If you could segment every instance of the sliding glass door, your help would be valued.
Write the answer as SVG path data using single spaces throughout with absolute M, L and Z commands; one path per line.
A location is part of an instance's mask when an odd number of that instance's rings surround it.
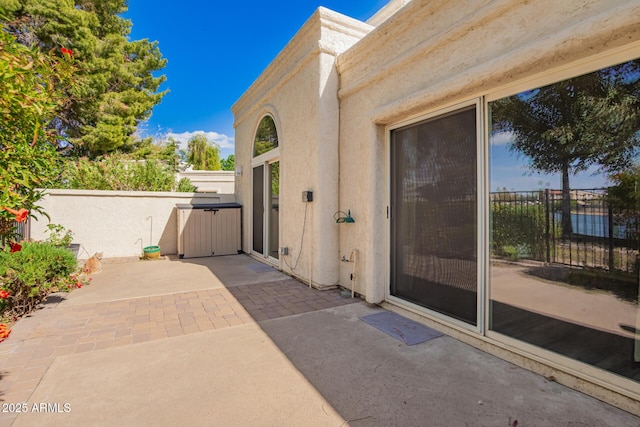
M 478 310 L 477 249 L 477 108 L 475 104 L 464 108 L 391 130 L 390 138 L 391 172 L 391 256 L 390 295 L 472 325 L 477 325 Z

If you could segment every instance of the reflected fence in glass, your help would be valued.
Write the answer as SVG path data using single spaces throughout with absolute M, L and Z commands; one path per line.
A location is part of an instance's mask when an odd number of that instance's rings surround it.
M 498 190 L 489 194 L 490 222 L 490 239 L 489 326 L 490 330 L 635 381 L 633 389 L 640 383 L 639 245 L 640 235 L 640 111 L 634 110 L 627 101 L 640 95 L 640 60 L 625 63 L 497 100 L 489 103 L 490 125 L 489 166 L 490 188 Z
M 607 189 L 573 189 L 569 191 L 572 209 L 570 213 L 571 227 L 566 236 L 562 235 L 562 212 L 560 206 L 562 190 L 545 189 L 538 191 L 491 192 L 490 197 L 492 220 L 491 248 L 493 256 L 501 257 L 515 261 L 525 259 L 583 267 L 622 271 L 632 273 L 637 270 L 639 239 L 637 216 L 633 210 L 617 210 L 609 203 Z

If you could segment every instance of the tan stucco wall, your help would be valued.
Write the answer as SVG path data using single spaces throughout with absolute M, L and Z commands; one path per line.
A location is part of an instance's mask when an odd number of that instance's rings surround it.
M 290 247 L 289 264 L 296 260 L 303 228 L 304 204 L 300 201 L 303 190 L 314 190 L 314 201 L 309 207 L 303 254 L 294 274 L 321 286 L 337 283 L 361 294 L 371 303 L 383 303 L 388 284 L 389 239 L 387 214 L 389 183 L 387 140 L 388 127 L 465 102 L 478 100 L 482 109 L 484 97 L 494 99 L 640 57 L 640 3 L 636 0 L 525 1 L 503 0 L 394 0 L 366 25 L 320 8 L 233 107 L 236 123 L 236 162 L 244 171 L 237 181 L 238 200 L 244 205 L 245 225 L 251 222 L 251 155 L 256 127 L 264 114 L 273 114 L 280 138 L 281 184 L 280 246 Z M 549 362 L 526 353 L 442 320 L 436 322 L 453 336 L 541 373 L 549 372 Z M 562 382 L 637 413 L 637 392 L 631 400 L 609 383 L 587 379 L 564 366 L 554 365 Z M 335 224 L 332 216 L 335 211 L 350 211 L 355 223 Z M 349 258 L 354 249 L 357 253 L 357 264 L 338 261 L 342 256 Z M 251 245 L 250 227 L 245 227 L 244 248 Z M 281 260 L 279 268 L 290 271 Z
M 177 179 L 188 178 L 197 188 L 196 192 L 211 192 L 223 194 L 234 194 L 235 190 L 235 171 L 212 171 L 191 170 L 177 173 Z
M 73 231 L 74 237 L 73 242 L 81 244 L 79 258 L 87 258 L 97 252 L 103 252 L 104 257 L 124 257 L 141 255 L 141 246 L 160 245 L 162 254 L 177 254 L 177 223 L 176 204 L 226 203 L 235 201 L 235 196 L 231 194 L 209 194 L 162 192 L 141 192 L 78 190 L 47 190 L 47 195 L 38 203 L 50 217 L 50 224 L 60 224 Z M 31 219 L 31 239 L 44 240 L 48 235 L 46 227 L 49 221 L 46 217 L 40 216 L 39 220 Z
M 279 260 L 279 267 L 305 280 L 311 279 L 317 287 L 335 286 L 338 281 L 338 226 L 333 219 L 338 203 L 338 126 L 339 106 L 337 96 L 339 81 L 335 66 L 335 57 L 362 37 L 372 27 L 320 7 L 271 64 L 233 107 L 235 117 L 236 167 L 242 169 L 242 175 L 236 177 L 237 200 L 244 205 L 244 246 L 249 249 L 252 243 L 252 151 L 256 128 L 266 113 L 273 116 L 278 133 L 280 170 L 280 227 L 279 246 L 289 248 L 289 255 Z M 314 191 L 314 201 L 306 206 L 307 215 L 305 227 L 305 205 L 302 201 L 302 191 Z M 295 272 L 289 267 L 297 264 Z
M 314 190 L 314 202 L 310 204 L 304 238 L 304 250 L 294 274 L 319 286 L 339 284 L 360 293 L 371 303 L 384 302 L 388 283 L 389 244 L 387 211 L 389 186 L 387 127 L 469 101 L 480 100 L 505 96 L 635 58 L 640 57 L 640 3 L 636 0 L 525 1 L 505 0 L 393 0 L 366 24 L 320 8 L 233 107 L 236 130 L 236 164 L 243 170 L 236 182 L 238 201 L 244 205 L 244 246 L 247 251 L 251 244 L 252 147 L 256 128 L 264 113 L 274 116 L 280 140 L 281 186 L 280 246 L 291 249 L 287 261 L 292 265 L 300 250 L 305 205 L 301 201 L 301 191 Z M 441 320 L 435 321 L 451 335 L 541 373 L 549 372 L 549 362 L 524 352 Z M 609 383 L 584 378 L 565 366 L 553 365 L 562 382 L 637 413 L 637 392 L 632 400 Z M 350 210 L 355 223 L 335 224 L 332 213 Z M 340 262 L 340 257 L 348 258 L 356 250 L 358 263 Z M 278 267 L 290 271 L 282 259 Z
M 452 1 L 448 0 L 413 0 L 351 48 L 338 57 L 337 66 L 340 76 L 340 209 L 350 209 L 357 222 L 340 229 L 340 250 L 359 249 L 357 291 L 366 295 L 368 301 L 376 303 L 384 299 L 388 273 L 387 268 L 388 252 L 386 211 L 388 184 L 385 126 L 471 99 L 562 67 L 583 66 L 586 73 L 604 65 L 587 64 L 589 59 L 631 45 L 629 59 L 640 56 L 638 41 L 640 37 L 640 3 L 633 0 L 608 0 L 560 2 L 553 0 L 522 2 L 499 0 Z M 350 287 L 351 264 L 341 263 L 340 284 Z

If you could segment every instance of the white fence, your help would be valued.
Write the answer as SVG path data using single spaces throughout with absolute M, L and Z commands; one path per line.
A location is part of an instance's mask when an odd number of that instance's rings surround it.
M 73 242 L 81 245 L 78 257 L 85 259 L 97 252 L 103 252 L 104 257 L 125 257 L 141 255 L 143 247 L 154 245 L 160 246 L 162 254 L 177 254 L 177 221 L 176 204 L 226 203 L 235 201 L 235 194 L 156 192 L 101 191 L 93 190 L 47 190 L 47 194 L 39 203 L 50 217 L 51 223 L 60 224 L 73 231 L 74 237 Z M 40 215 L 38 220 L 31 218 L 31 239 L 44 240 L 47 236 L 47 226 L 49 219 Z

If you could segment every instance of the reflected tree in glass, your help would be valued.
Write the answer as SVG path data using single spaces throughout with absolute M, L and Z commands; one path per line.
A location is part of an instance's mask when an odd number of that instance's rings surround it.
M 570 212 L 570 176 L 596 165 L 604 173 L 614 173 L 631 167 L 640 146 L 640 60 L 634 60 L 626 63 L 498 100 L 491 103 L 492 133 L 508 132 L 514 135 L 509 149 L 528 158 L 530 169 L 545 173 L 562 173 L 562 208 L 561 225 L 563 237 L 567 238 L 572 232 Z
M 259 123 L 254 142 L 254 156 L 257 156 L 278 147 L 278 139 L 276 127 L 273 118 L 267 115 L 263 117 L 260 123 Z
M 597 376 L 604 370 L 632 381 L 635 388 L 640 380 L 640 325 L 638 265 L 638 217 L 640 198 L 640 60 L 624 63 L 489 103 L 492 143 L 489 175 L 506 182 L 520 178 L 499 147 L 506 141 L 510 151 L 526 161 L 531 172 L 560 176 L 562 183 L 560 207 L 555 204 L 555 193 L 547 186 L 518 191 L 491 193 L 491 242 L 497 242 L 491 253 L 489 299 L 489 328 L 500 334 L 597 368 Z M 600 177 L 601 188 L 571 189 L 569 180 L 584 182 L 586 174 Z M 506 245 L 531 249 L 529 256 L 509 258 L 501 249 Z M 556 223 L 556 213 L 559 209 L 561 215 Z M 530 179 L 520 181 L 532 186 Z

